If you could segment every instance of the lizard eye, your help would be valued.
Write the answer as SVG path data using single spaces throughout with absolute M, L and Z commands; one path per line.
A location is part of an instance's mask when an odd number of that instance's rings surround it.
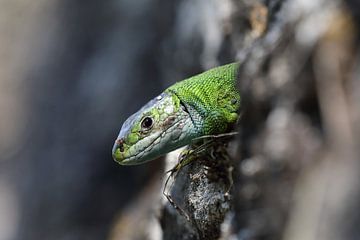
M 153 119 L 150 117 L 145 117 L 142 121 L 141 123 L 141 127 L 146 130 L 149 130 L 153 125 Z

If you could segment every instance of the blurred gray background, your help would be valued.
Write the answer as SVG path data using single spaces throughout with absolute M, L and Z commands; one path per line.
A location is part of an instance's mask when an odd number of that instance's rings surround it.
M 172 55 L 179 46 L 170 38 L 174 32 L 176 1 L 156 0 L 133 1 L 129 0 L 91 1 L 72 0 L 50 1 L 1 0 L 0 17 L 0 201 L 0 239 L 105 239 L 109 234 L 111 223 L 124 206 L 132 200 L 153 173 L 161 169 L 160 161 L 137 167 L 120 167 L 111 158 L 111 148 L 123 121 L 143 104 L 186 73 L 197 70 L 178 65 L 179 75 L 172 78 L 163 78 L 158 66 L 167 54 Z
M 260 231 L 257 239 L 278 239 L 287 223 L 292 204 L 292 189 L 306 187 L 297 197 L 301 200 L 315 193 L 321 192 L 296 209 L 301 221 L 295 222 L 299 235 L 291 233 L 287 239 L 303 239 L 303 223 L 312 224 L 300 213 L 307 212 L 312 205 L 317 211 L 309 211 L 319 218 L 309 216 L 328 227 L 324 238 L 317 238 L 318 230 L 312 227 L 314 239 L 331 239 L 340 224 L 328 216 L 339 216 L 335 210 L 340 209 L 340 221 L 350 233 L 348 239 L 358 239 L 358 204 L 344 204 L 339 196 L 346 196 L 352 203 L 359 199 L 358 170 L 359 118 L 359 42 L 358 27 L 360 18 L 358 1 L 324 0 L 309 1 L 293 0 L 135 0 L 61 0 L 46 1 L 0 0 L 0 240 L 43 240 L 112 239 L 114 228 L 120 228 L 119 239 L 123 239 L 125 228 L 134 233 L 139 229 L 137 219 L 147 220 L 142 212 L 131 221 L 128 213 L 144 204 L 138 204 L 139 199 L 154 205 L 155 201 L 142 192 L 157 192 L 160 187 L 146 188 L 162 178 L 164 169 L 161 159 L 135 167 L 121 167 L 112 160 L 111 149 L 123 121 L 146 102 L 177 81 L 211 67 L 237 60 L 247 60 L 242 72 L 242 86 L 250 115 L 243 122 L 245 128 L 235 168 L 241 176 L 241 160 L 263 159 L 267 164 L 272 152 L 283 143 L 289 143 L 283 153 L 291 171 L 285 174 L 286 184 L 291 175 L 291 190 L 284 194 L 277 169 L 269 167 L 270 173 L 258 176 L 261 180 L 259 186 L 269 187 L 270 202 L 249 199 L 243 202 L 239 194 L 235 195 L 235 231 L 239 239 L 260 222 L 270 228 L 258 209 L 271 209 L 269 217 L 271 223 L 281 222 L 276 233 L 269 231 L 270 237 Z M 271 112 L 292 104 L 299 114 L 291 114 L 291 128 L 283 122 L 271 121 Z M 233 192 L 241 193 L 245 182 L 238 176 Z M 270 152 L 262 151 L 265 147 L 257 142 L 263 138 L 269 138 Z M 269 133 L 283 123 L 281 134 L 274 136 Z M 344 152 L 326 160 L 326 152 Z M 341 89 L 340 93 L 326 92 L 333 85 Z M 290 139 L 296 139 L 297 134 L 306 148 Z M 286 207 L 272 207 L 283 204 L 275 196 L 284 199 Z M 322 170 L 329 181 L 320 181 Z M 265 132 L 256 138 L 254 129 Z M 297 184 L 310 177 L 308 184 Z M 337 105 L 339 96 L 346 100 Z M 254 220 L 243 212 L 256 215 Z M 346 181 L 335 184 L 343 176 Z M 321 165 L 328 162 L 332 163 L 326 168 Z M 309 126 L 301 128 L 303 121 Z M 335 200 L 325 194 L 330 192 Z M 277 137 L 283 141 L 274 143 Z M 319 186 L 313 192 L 312 186 Z

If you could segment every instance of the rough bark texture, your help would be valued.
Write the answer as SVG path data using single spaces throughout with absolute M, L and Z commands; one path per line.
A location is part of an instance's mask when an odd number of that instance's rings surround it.
M 193 212 L 191 226 L 200 234 L 189 237 L 182 227 L 184 223 L 175 219 L 163 219 L 174 223 L 162 226 L 165 232 L 164 239 L 218 239 L 221 234 L 223 239 L 356 239 L 360 232 L 354 231 L 359 215 L 350 211 L 357 206 L 359 187 L 357 183 L 359 178 L 358 169 L 359 152 L 355 145 L 359 145 L 358 113 L 359 102 L 356 97 L 359 93 L 359 85 L 356 66 L 357 56 L 357 23 L 351 12 L 344 3 L 336 1 L 315 1 L 311 4 L 301 1 L 235 1 L 233 6 L 238 10 L 232 14 L 228 38 L 235 50 L 237 58 L 242 62 L 239 75 L 239 86 L 242 96 L 242 117 L 238 127 L 241 136 L 235 141 L 236 153 L 231 155 L 235 161 L 235 185 L 233 189 L 233 201 L 227 201 L 225 206 L 220 205 L 214 206 L 213 201 L 224 195 L 224 188 L 216 189 L 207 181 L 204 171 L 200 171 L 202 158 L 197 162 L 182 170 L 184 175 L 175 183 L 174 195 L 182 196 L 178 201 L 187 203 L 187 201 L 198 202 L 197 210 L 206 209 L 200 219 L 196 218 L 196 211 L 185 203 L 184 211 Z M 229 214 L 221 232 L 221 223 L 215 216 L 218 209 Z M 203 181 L 189 181 L 192 175 L 196 175 Z M 193 184 L 199 184 L 198 188 L 193 188 Z M 199 188 L 203 194 L 197 195 Z M 207 230 L 210 225 L 213 231 Z
M 228 192 L 231 186 L 231 181 L 232 167 L 230 160 L 222 143 L 217 143 L 216 145 L 208 149 L 206 154 L 199 156 L 189 165 L 182 168 L 175 177 L 174 185 L 170 187 L 171 197 L 184 213 L 177 211 L 167 201 L 163 207 L 163 215 L 161 219 L 162 226 L 164 233 L 164 239 L 205 239 L 218 238 L 220 235 L 220 226 L 231 207 L 231 199 Z M 183 228 L 180 232 L 177 230 Z

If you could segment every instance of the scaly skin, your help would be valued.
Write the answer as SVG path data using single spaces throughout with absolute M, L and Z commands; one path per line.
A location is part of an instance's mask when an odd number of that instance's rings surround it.
M 113 147 L 112 153 L 114 160 L 123 165 L 131 165 L 140 164 L 154 159 L 176 149 L 191 143 L 192 139 L 206 135 L 215 135 L 229 131 L 238 118 L 238 113 L 240 106 L 240 95 L 235 85 L 236 81 L 236 75 L 239 65 L 237 62 L 212 69 L 177 83 L 168 88 L 160 95 L 149 102 L 137 112 L 128 118 L 123 125 Z

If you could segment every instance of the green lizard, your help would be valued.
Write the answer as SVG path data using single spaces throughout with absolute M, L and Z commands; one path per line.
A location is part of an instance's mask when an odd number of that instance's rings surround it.
M 195 139 L 203 136 L 220 134 L 228 132 L 237 120 L 239 115 L 238 113 L 240 106 L 240 94 L 236 88 L 236 76 L 239 63 L 232 63 L 227 65 L 214 68 L 200 74 L 179 82 L 171 86 L 158 96 L 149 102 L 137 112 L 128 118 L 123 125 L 113 147 L 112 152 L 114 160 L 123 165 L 131 165 L 140 164 L 154 159 L 176 149 L 189 144 Z

